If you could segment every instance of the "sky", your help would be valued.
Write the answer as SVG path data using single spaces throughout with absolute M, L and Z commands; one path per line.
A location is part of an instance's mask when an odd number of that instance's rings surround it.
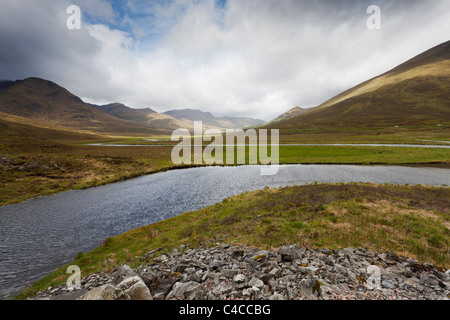
M 55 82 L 87 102 L 101 104 L 120 102 L 134 108 L 151 108 L 159 112 L 175 109 L 191 108 L 210 112 L 217 116 L 247 116 L 268 121 L 296 105 L 307 108 L 317 106 L 339 93 L 388 70 L 426 50 L 450 39 L 450 0 L 417 1 L 345 0 L 127 0 L 120 1 L 96 0 L 0 0 L 0 80 L 11 80 L 38 77 Z M 74 14 L 66 11 L 70 5 L 78 5 L 81 13 L 81 29 L 68 29 L 67 22 Z M 367 21 L 374 16 L 366 11 L 371 4 L 380 7 L 380 29 L 368 28 Z

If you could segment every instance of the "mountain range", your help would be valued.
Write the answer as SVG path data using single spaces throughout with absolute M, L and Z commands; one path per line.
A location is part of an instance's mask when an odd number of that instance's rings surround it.
M 182 120 L 191 122 L 194 121 L 202 121 L 204 126 L 208 127 L 224 129 L 228 128 L 230 129 L 234 129 L 250 127 L 261 125 L 265 123 L 265 121 L 257 119 L 242 117 L 229 117 L 231 116 L 219 117 L 214 116 L 209 112 L 204 112 L 199 110 L 189 109 L 181 109 L 179 110 L 170 110 L 164 113 L 165 114 L 176 118 Z
M 395 68 L 345 91 L 314 108 L 306 109 L 294 107 L 268 123 L 258 119 L 239 117 L 217 117 L 210 113 L 192 109 L 178 109 L 159 113 L 150 108 L 140 109 L 132 108 L 120 103 L 101 105 L 88 104 L 64 88 L 53 82 L 35 77 L 14 81 L 0 81 L 0 118 L 2 126 L 11 129 L 18 128 L 18 124 L 29 126 L 82 133 L 94 133 L 129 136 L 134 135 L 169 135 L 174 129 L 181 128 L 193 129 L 193 121 L 203 121 L 203 128 L 236 128 L 257 127 L 276 128 L 289 130 L 307 128 L 418 125 L 450 122 L 450 40 L 409 60 Z
M 0 81 L 0 117 L 4 120 L 36 125 L 40 127 L 65 129 L 72 131 L 111 134 L 167 135 L 177 128 L 193 129 L 193 121 L 203 121 L 204 129 L 213 128 L 239 128 L 248 126 L 264 124 L 264 121 L 255 119 L 238 117 L 215 117 L 211 113 L 188 109 L 174 110 L 163 113 L 158 113 L 150 108 L 138 109 L 132 108 L 120 103 L 115 103 L 104 105 L 98 105 L 86 103 L 69 91 L 53 82 L 38 78 L 33 77 L 22 80 L 12 81 Z M 10 114 L 15 117 L 5 117 Z

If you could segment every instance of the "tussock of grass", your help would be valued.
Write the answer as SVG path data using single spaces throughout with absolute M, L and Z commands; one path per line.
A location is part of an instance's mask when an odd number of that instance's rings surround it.
M 179 216 L 131 231 L 118 236 L 106 239 L 102 246 L 88 253 L 84 254 L 71 264 L 79 265 L 84 275 L 100 270 L 111 270 L 115 267 L 125 263 L 136 266 L 144 262 L 145 253 L 162 246 L 160 254 L 184 243 L 193 246 L 207 244 L 212 239 L 226 239 L 227 243 L 241 244 L 269 249 L 293 243 L 308 247 L 326 247 L 332 249 L 348 247 L 360 247 L 381 251 L 389 251 L 446 267 L 450 265 L 449 255 L 450 229 L 450 192 L 448 188 L 362 184 L 315 184 L 257 191 L 243 194 L 226 199 L 222 202 L 198 211 L 185 213 Z M 66 268 L 62 268 L 37 283 L 22 295 L 23 296 L 63 281 Z

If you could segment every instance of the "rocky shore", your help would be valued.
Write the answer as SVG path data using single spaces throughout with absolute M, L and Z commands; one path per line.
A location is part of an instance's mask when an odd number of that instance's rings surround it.
M 90 275 L 81 279 L 81 288 L 68 290 L 65 284 L 38 293 L 33 299 L 123 300 L 169 300 L 174 299 L 197 300 L 254 300 L 318 300 L 441 300 L 450 298 L 450 271 L 427 263 L 421 263 L 413 259 L 389 253 L 382 253 L 356 248 L 346 248 L 342 250 L 314 249 L 299 248 L 295 245 L 281 247 L 272 252 L 252 248 L 223 244 L 213 247 L 201 247 L 194 249 L 182 246 L 168 253 L 159 255 L 158 250 L 149 253 L 144 257 L 153 263 L 144 263 L 135 269 L 125 265 L 110 273 L 102 272 Z

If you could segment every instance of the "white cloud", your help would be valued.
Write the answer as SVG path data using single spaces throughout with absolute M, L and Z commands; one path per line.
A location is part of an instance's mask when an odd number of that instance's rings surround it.
M 292 1 L 229 0 L 225 8 L 218 7 L 213 0 L 176 0 L 169 2 L 128 1 L 127 7 L 129 12 L 118 21 L 119 14 L 105 0 L 80 1 L 93 17 L 108 22 L 109 26 L 85 22 L 81 31 L 69 31 L 65 29 L 65 6 L 69 1 L 46 1 L 44 7 L 33 4 L 33 19 L 29 19 L 24 27 L 14 21 L 26 20 L 25 13 L 18 8 L 16 1 L 7 1 L 0 16 L 0 31 L 1 40 L 6 39 L 10 50 L 18 50 L 24 46 L 31 50 L 12 59 L 5 50 L 0 49 L 0 59 L 10 60 L 6 69 L 0 68 L 0 76 L 41 76 L 59 83 L 90 102 L 108 102 L 119 101 L 134 107 L 153 107 L 161 112 L 171 108 L 198 108 L 219 115 L 237 115 L 257 117 L 269 120 L 297 105 L 311 107 L 319 104 L 346 89 L 381 73 L 435 45 L 448 40 L 450 5 L 447 0 L 435 0 L 425 3 L 413 2 L 408 8 L 382 1 L 382 30 L 373 31 L 366 29 L 367 7 L 359 1 Z M 123 24 L 131 26 L 130 32 L 113 28 Z M 25 60 L 26 67 L 19 66 L 18 59 Z M 37 37 L 42 43 L 35 42 Z

